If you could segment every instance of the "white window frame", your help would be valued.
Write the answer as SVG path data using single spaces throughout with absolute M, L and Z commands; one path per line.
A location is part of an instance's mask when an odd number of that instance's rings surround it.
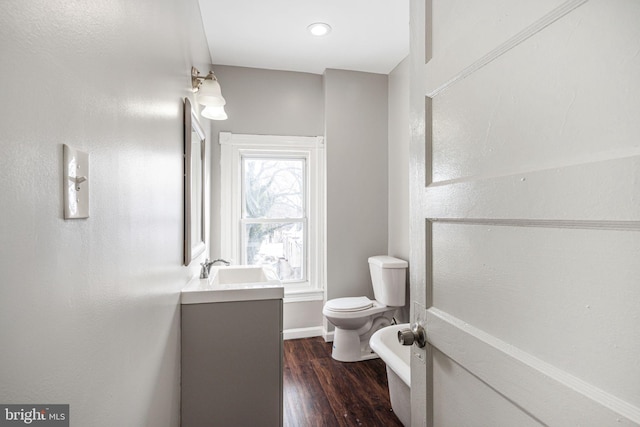
M 221 226 L 220 233 L 222 257 L 229 260 L 235 265 L 243 262 L 240 240 L 243 236 L 242 203 L 242 156 L 260 157 L 305 158 L 306 166 L 305 183 L 308 199 L 306 208 L 307 226 L 306 269 L 307 267 L 306 281 L 285 284 L 285 297 L 287 301 L 321 300 L 324 294 L 325 268 L 325 239 L 326 234 L 325 217 L 325 159 L 324 140 L 323 136 L 311 137 L 267 135 L 234 134 L 227 132 L 219 132 L 219 141 L 221 148 L 220 166 Z

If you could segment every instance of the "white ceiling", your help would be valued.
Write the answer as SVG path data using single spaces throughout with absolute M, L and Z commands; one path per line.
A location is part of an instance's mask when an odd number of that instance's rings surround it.
M 328 68 L 387 74 L 409 53 L 409 0 L 199 0 L 204 26 L 213 64 L 305 72 L 320 74 Z M 315 22 L 325 22 L 332 26 L 331 34 L 323 37 L 313 37 L 307 31 L 307 26 Z

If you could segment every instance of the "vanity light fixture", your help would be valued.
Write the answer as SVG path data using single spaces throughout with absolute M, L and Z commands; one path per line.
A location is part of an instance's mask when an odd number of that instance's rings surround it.
M 220 86 L 216 77 L 211 70 L 206 76 L 201 76 L 199 71 L 193 66 L 191 71 L 192 81 L 192 90 L 197 93 L 197 99 L 198 103 L 205 106 L 200 115 L 210 120 L 226 120 L 227 116 L 224 107 L 226 101 L 222 95 Z
M 326 23 L 322 22 L 317 22 L 311 24 L 307 27 L 308 31 L 314 36 L 320 37 L 329 34 L 331 31 L 331 26 Z
M 213 120 L 226 120 L 228 117 L 224 109 L 224 106 L 206 106 L 200 113 L 202 117 Z

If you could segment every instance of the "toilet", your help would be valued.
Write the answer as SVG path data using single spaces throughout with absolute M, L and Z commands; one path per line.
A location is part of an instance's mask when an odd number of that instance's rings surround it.
M 368 259 L 375 300 L 371 300 L 365 296 L 340 298 L 328 300 L 323 307 L 323 314 L 328 321 L 335 326 L 332 354 L 333 359 L 344 362 L 352 362 L 371 359 L 378 357 L 369 346 L 369 337 L 379 329 L 392 324 L 395 310 L 405 305 L 406 270 L 409 265 L 406 261 L 389 256 L 373 256 Z

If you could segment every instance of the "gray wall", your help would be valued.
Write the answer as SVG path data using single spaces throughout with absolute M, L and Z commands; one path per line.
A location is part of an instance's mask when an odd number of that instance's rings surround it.
M 409 240 L 409 125 L 409 59 L 407 56 L 389 75 L 389 134 L 388 147 L 389 169 L 389 231 L 388 254 L 409 261 Z
M 219 231 L 220 227 L 220 147 L 218 143 L 218 135 L 220 131 L 236 133 L 305 136 L 317 136 L 324 135 L 323 79 L 321 75 L 313 74 L 218 65 L 214 65 L 214 71 L 219 81 L 227 103 L 225 109 L 229 117 L 226 121 L 211 121 L 212 137 L 212 182 L 211 189 L 212 201 L 211 230 L 211 252 L 214 257 L 220 257 Z M 283 318 L 285 333 L 302 329 L 317 335 L 322 325 L 322 301 L 290 302 L 285 299 Z
M 325 70 L 325 130 L 327 158 L 327 299 L 363 295 L 373 297 L 367 258 L 373 255 L 386 254 L 388 249 L 388 170 L 387 147 L 388 132 L 387 123 L 387 75 L 337 70 Z
M 223 94 L 227 102 L 225 106 L 229 119 L 224 121 L 211 121 L 214 132 L 225 131 L 236 133 L 305 136 L 323 135 L 324 114 L 322 100 L 322 76 L 315 74 L 228 66 L 214 65 L 213 69 L 220 83 Z
M 367 261 L 368 256 L 388 253 L 388 110 L 388 78 L 384 75 L 328 69 L 323 76 L 310 74 L 215 65 L 214 69 L 227 102 L 226 109 L 230 119 L 211 123 L 213 141 L 212 174 L 212 206 L 219 206 L 219 148 L 217 141 L 219 131 L 240 133 L 296 135 L 325 135 L 327 160 L 327 298 L 363 295 L 373 297 Z M 313 326 L 322 322 L 321 303 L 300 303 L 298 309 L 285 303 L 285 329 Z M 221 251 L 215 234 L 220 227 L 218 207 L 212 210 L 212 229 L 211 250 L 214 257 Z
M 220 245 L 218 233 L 220 229 L 220 190 L 219 186 L 220 176 L 220 149 L 218 135 L 220 131 L 244 134 L 307 136 L 318 136 L 324 134 L 324 117 L 322 85 L 322 76 L 316 74 L 270 70 L 218 65 L 214 65 L 213 69 L 220 83 L 223 95 L 227 102 L 225 109 L 229 118 L 224 121 L 203 121 L 211 123 L 212 137 L 212 202 L 211 233 L 211 252 L 213 257 L 220 257 Z
M 197 0 L 151 0 L 96 2 L 71 2 L 64 0 L 6 1 L 0 3 L 0 117 L 0 190 L 3 202 L 0 208 L 0 392 L 2 403 L 70 403 L 72 426 L 179 426 L 179 292 L 198 267 L 182 268 L 182 98 L 190 96 L 190 67 L 194 65 L 205 71 L 210 62 Z M 62 143 L 90 152 L 90 219 L 66 221 L 62 218 Z
M 389 210 L 388 251 L 389 255 L 409 261 L 410 250 L 409 235 L 409 223 L 410 219 L 409 204 L 409 69 L 409 57 L 406 57 L 389 75 L 389 137 L 388 141 L 389 181 Z M 409 316 L 410 286 L 407 274 L 406 297 L 407 304 L 404 310 L 400 310 L 397 316 L 399 322 L 409 322 Z

